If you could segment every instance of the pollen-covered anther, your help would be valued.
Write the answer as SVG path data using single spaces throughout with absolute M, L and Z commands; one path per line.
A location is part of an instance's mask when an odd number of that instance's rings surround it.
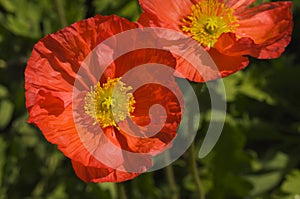
M 116 78 L 112 79 L 108 78 L 106 83 L 101 86 L 99 82 L 95 85 L 91 87 L 90 91 L 86 93 L 85 99 L 85 103 L 84 107 L 85 113 L 94 119 L 94 125 L 98 123 L 103 128 L 111 126 L 114 126 L 118 128 L 118 123 L 126 119 L 134 111 L 135 107 L 134 108 L 135 101 L 133 95 L 130 91 L 132 88 L 120 80 L 122 78 Z
M 187 33 L 194 39 L 199 42 L 202 46 L 207 47 L 213 47 L 222 33 L 235 32 L 238 26 L 238 22 L 237 17 L 233 15 L 234 10 L 225 6 L 225 4 L 220 2 L 217 0 L 208 0 L 206 1 L 201 1 L 191 7 L 191 14 L 182 20 L 184 24 L 181 28 L 183 32 Z

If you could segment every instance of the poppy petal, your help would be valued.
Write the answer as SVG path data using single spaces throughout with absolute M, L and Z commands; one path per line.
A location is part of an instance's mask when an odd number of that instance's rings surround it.
M 258 48 L 259 48 L 260 52 L 258 56 L 254 54 L 249 54 L 261 59 L 272 58 L 276 58 L 280 56 L 290 41 L 293 27 L 293 24 L 291 10 L 292 2 L 272 2 L 270 3 L 265 3 L 255 7 L 247 9 L 238 16 L 240 25 L 236 33 L 238 36 L 251 38 L 258 46 L 252 46 Z
M 233 56 L 237 56 L 250 55 L 254 57 L 258 57 L 260 53 L 261 49 L 260 50 L 261 46 L 259 45 L 254 43 L 254 42 L 251 38 L 245 37 L 238 39 L 234 33 L 225 33 L 227 34 L 222 34 L 216 43 L 214 47 L 216 49 L 221 53 L 226 55 Z
M 115 170 L 117 169 L 105 168 L 106 167 L 102 168 L 89 167 L 85 166 L 78 162 L 72 160 L 72 165 L 75 172 L 78 177 L 82 180 L 86 182 L 120 182 L 132 179 L 139 175 L 141 174 L 139 173 L 132 173 L 121 171 Z
M 225 2 L 225 5 L 230 8 L 234 9 L 236 11 L 233 13 L 238 14 L 240 12 L 242 12 L 248 7 L 253 4 L 256 0 L 229 0 Z
M 165 50 L 155 49 L 151 49 L 145 48 L 147 49 L 140 49 L 132 51 L 129 52 L 117 58 L 108 68 L 112 67 L 113 68 L 118 68 L 118 70 L 114 70 L 114 73 L 111 73 L 111 78 L 121 77 L 128 72 L 136 67 L 140 66 L 144 64 L 161 64 L 167 67 L 174 68 L 176 64 L 176 60 L 171 53 Z M 153 78 L 157 75 L 154 75 L 155 71 L 147 69 L 149 70 L 147 71 L 146 71 L 138 76 L 137 78 L 142 79 L 149 78 Z M 162 71 L 158 71 L 156 72 L 160 72 Z M 172 78 L 171 75 L 170 78 Z
M 209 53 L 212 58 L 217 66 L 220 72 L 221 77 L 225 77 L 242 69 L 246 67 L 249 63 L 249 59 L 245 56 L 238 55 L 236 56 L 231 56 L 223 54 L 222 54 L 215 49 L 213 48 L 209 50 Z
M 97 45 L 99 41 L 123 31 L 137 27 L 137 25 L 124 19 L 114 16 L 105 16 L 97 15 L 95 17 L 80 21 L 53 34 L 51 34 L 42 39 L 35 45 L 31 56 L 28 61 L 25 73 L 26 105 L 29 115 L 28 122 L 35 124 L 39 127 L 48 141 L 57 145 L 60 150 L 68 157 L 80 162 L 85 165 L 99 166 L 101 163 L 97 161 L 92 161 L 91 154 L 86 150 L 77 133 L 73 118 L 72 99 L 73 85 L 79 68 L 86 57 Z
M 86 57 L 97 44 L 97 40 L 99 40 L 99 33 L 107 35 L 102 35 L 102 39 L 118 33 L 118 31 L 124 30 L 136 27 L 136 25 L 133 26 L 132 23 L 127 22 L 122 19 L 115 16 L 105 17 L 98 15 L 93 18 L 77 22 L 70 26 L 54 34 L 50 34 L 38 42 L 34 47 L 31 57 L 29 58 L 25 72 L 26 105 L 29 110 L 34 104 L 35 95 L 42 89 L 56 92 L 55 96 L 63 100 L 67 100 L 66 104 L 68 104 L 71 97 L 66 97 L 67 95 L 71 95 L 76 74 L 81 64 Z M 115 26 L 119 27 L 114 29 L 110 27 L 115 25 Z
M 190 14 L 191 10 L 191 8 L 193 4 L 191 0 L 164 0 L 163 4 L 160 0 L 139 0 L 140 5 L 145 12 L 145 13 L 140 16 L 139 23 L 140 23 L 145 26 L 149 26 L 149 23 L 155 23 L 155 24 L 163 27 L 172 29 L 179 30 L 180 25 L 183 18 Z M 150 21 L 148 20 L 151 19 Z
M 232 32 L 222 34 L 218 39 L 213 48 L 207 49 L 218 68 L 217 70 L 212 64 L 201 63 L 200 71 L 195 69 L 192 64 L 181 58 L 174 55 L 177 59 L 176 76 L 198 82 L 203 82 L 224 77 L 234 72 L 243 68 L 249 63 L 248 55 L 258 58 L 265 59 L 276 58 L 281 55 L 290 41 L 293 25 L 291 10 L 292 2 L 276 2 L 264 3 L 255 7 L 250 7 L 256 0 L 229 0 L 225 1 L 221 0 L 218 2 L 226 4 L 225 6 L 234 10 L 233 14 L 237 17 L 239 26 Z M 140 3 L 144 10 L 139 21 L 142 25 L 151 26 L 155 26 L 174 29 L 180 31 L 181 19 L 192 14 L 191 5 L 197 4 L 200 0 L 194 0 L 188 1 L 182 0 L 175 1 L 173 7 L 169 5 L 168 7 L 172 7 L 170 12 L 160 5 L 161 2 L 155 1 L 151 2 L 146 0 L 140 0 Z M 178 3 L 179 7 L 174 6 Z M 185 4 L 183 6 L 179 1 Z M 206 0 L 202 2 L 207 2 Z
M 191 81 L 200 82 L 204 82 L 221 78 L 221 77 L 225 77 L 237 71 L 242 69 L 247 66 L 249 62 L 248 58 L 244 56 L 239 53 L 233 54 L 234 55 L 228 54 L 229 55 L 219 52 L 216 48 L 212 48 L 206 53 L 200 55 L 200 59 L 202 63 L 190 63 L 186 60 L 181 57 L 177 57 L 177 63 L 176 70 L 178 77 L 183 77 L 188 79 Z M 197 66 L 201 67 L 198 69 L 195 67 Z
M 177 128 L 181 118 L 181 109 L 174 109 L 172 113 L 168 112 L 167 123 L 156 136 L 137 138 L 115 127 L 102 128 L 98 125 L 94 125 L 95 120 L 85 113 L 84 107 L 86 92 L 88 92 L 91 84 L 97 82 L 98 78 L 93 72 L 101 70 L 101 60 L 90 58 L 90 54 L 99 43 L 112 36 L 126 30 L 136 28 L 138 25 L 115 16 L 105 17 L 99 16 L 78 22 L 54 34 L 48 35 L 36 44 L 25 71 L 26 105 L 29 112 L 29 122 L 36 124 L 41 130 L 48 141 L 57 145 L 62 152 L 73 161 L 73 165 L 77 175 L 84 180 L 96 182 L 111 181 L 118 182 L 133 178 L 139 174 L 126 173 L 129 171 L 144 173 L 152 164 L 150 156 L 163 151 L 167 144 L 175 137 Z M 100 82 L 107 81 L 107 77 L 121 77 L 136 66 L 146 63 L 155 63 L 168 66 L 172 71 L 175 66 L 175 60 L 169 52 L 152 49 L 138 51 L 119 61 L 114 62 L 101 77 Z M 178 103 L 178 101 L 166 101 L 175 97 L 165 97 L 165 92 L 159 92 L 159 98 L 155 96 L 147 101 L 156 102 L 166 100 L 161 106 L 170 107 L 169 103 Z M 163 76 L 150 69 L 137 75 L 141 79 L 154 72 L 154 76 Z M 102 57 L 112 56 L 114 48 L 107 51 L 101 51 Z M 167 73 L 167 80 L 173 84 L 176 84 L 172 73 Z M 133 157 L 125 152 L 137 152 Z M 144 113 L 141 117 L 137 115 L 136 120 L 146 117 Z M 88 56 L 92 64 L 85 63 Z M 78 87 L 74 85 L 77 81 L 81 82 Z M 139 133 L 145 134 L 141 126 Z M 94 60 L 98 67 L 94 69 Z M 79 72 L 83 67 L 83 74 Z M 74 92 L 73 88 L 80 93 Z
M 127 123 L 120 125 L 121 129 L 118 139 L 122 142 L 126 142 L 127 144 L 126 150 L 141 153 L 145 153 L 153 155 L 160 153 L 166 149 L 166 147 L 174 138 L 181 119 L 182 110 L 176 96 L 168 89 L 157 84 L 152 84 L 141 87 L 134 94 L 136 101 L 136 109 L 133 115 L 132 122 L 128 121 Z M 151 107 L 158 104 L 165 108 L 164 109 L 165 113 L 161 112 L 161 109 L 153 109 L 149 111 Z M 174 109 L 171 110 L 171 105 Z

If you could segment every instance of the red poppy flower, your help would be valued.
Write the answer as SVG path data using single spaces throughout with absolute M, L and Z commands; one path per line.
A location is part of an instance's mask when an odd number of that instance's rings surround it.
M 292 2 L 276 2 L 264 3 L 258 6 L 250 7 L 256 0 L 164 0 L 163 4 L 160 0 L 139 0 L 141 6 L 144 11 L 138 22 L 145 26 L 156 26 L 176 30 L 187 35 L 195 40 L 206 49 L 216 64 L 219 71 L 219 76 L 223 77 L 231 74 L 247 66 L 249 62 L 247 55 L 262 59 L 277 58 L 282 54 L 285 48 L 290 43 L 293 24 L 291 10 Z M 185 63 L 183 66 L 179 60 L 177 69 L 183 76 L 193 81 L 202 82 L 208 79 L 215 75 L 204 74 L 209 78 L 202 78 L 192 67 Z M 213 74 L 217 72 L 211 68 L 207 68 L 204 72 Z
M 180 92 L 170 71 L 158 76 L 149 69 L 145 69 L 140 73 L 135 73 L 134 78 L 123 76 L 142 64 L 153 63 L 162 64 L 170 68 L 175 67 L 175 58 L 167 51 L 151 49 L 142 49 L 130 52 L 118 57 L 105 68 L 101 66 L 103 59 L 113 56 L 115 52 L 114 48 L 123 44 L 117 43 L 112 46 L 107 46 L 106 50 L 96 50 L 99 44 L 112 36 L 124 31 L 137 28 L 136 24 L 115 16 L 98 16 L 80 21 L 53 34 L 48 35 L 35 45 L 25 71 L 26 106 L 29 113 L 29 122 L 38 126 L 47 140 L 52 143 L 57 145 L 59 150 L 72 160 L 72 165 L 78 177 L 87 182 L 119 182 L 132 179 L 152 166 L 151 157 L 164 151 L 175 136 L 178 125 L 181 119 L 181 106 Z M 150 108 L 158 103 L 165 108 L 165 113 L 155 110 L 149 113 Z M 145 79 L 152 82 L 134 89 L 132 85 L 137 82 L 141 82 Z M 167 79 L 167 87 L 156 83 L 159 78 Z M 133 43 L 134 37 L 127 40 Z M 95 61 L 92 55 L 97 55 Z

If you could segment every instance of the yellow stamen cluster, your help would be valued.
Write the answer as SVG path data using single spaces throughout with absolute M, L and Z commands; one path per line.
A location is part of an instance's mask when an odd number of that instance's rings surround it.
M 135 107 L 134 108 L 135 101 L 132 93 L 128 92 L 133 88 L 124 84 L 120 79 L 122 78 L 116 78 L 112 79 L 108 78 L 106 83 L 101 86 L 99 82 L 91 88 L 89 92 L 85 95 L 85 102 L 84 109 L 86 114 L 87 114 L 95 120 L 94 125 L 99 123 L 102 128 L 108 127 L 110 126 L 114 126 L 118 128 L 117 123 L 124 120 L 134 111 Z
M 226 7 L 224 3 L 222 3 L 217 0 L 200 0 L 198 3 L 192 6 L 192 14 L 183 19 L 184 25 L 181 27 L 183 32 L 188 33 L 191 37 L 197 41 L 203 46 L 208 48 L 213 47 L 222 33 L 235 32 L 238 26 L 238 21 L 237 17 L 233 15 L 234 11 L 233 9 Z

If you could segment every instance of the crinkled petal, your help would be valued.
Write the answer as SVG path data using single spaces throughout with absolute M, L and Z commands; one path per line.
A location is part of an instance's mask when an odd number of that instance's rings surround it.
M 211 49 L 209 52 L 210 55 L 214 61 L 217 66 L 219 71 L 220 71 L 220 75 L 221 77 L 225 77 L 242 69 L 246 67 L 249 63 L 249 61 L 247 57 L 243 56 L 231 56 L 222 54 L 215 49 Z
M 221 53 L 225 55 L 232 56 L 239 56 L 250 55 L 254 57 L 258 57 L 261 51 L 261 45 L 255 44 L 253 40 L 251 38 L 247 37 L 243 37 L 239 39 L 237 38 L 235 34 L 231 33 L 227 33 L 221 35 L 214 47 L 216 49 Z
M 236 14 L 240 14 L 238 13 L 242 12 L 248 7 L 253 4 L 256 0 L 227 0 L 225 3 L 226 6 L 230 8 L 234 9 L 234 13 Z
M 160 153 L 165 150 L 168 144 L 175 138 L 177 129 L 180 123 L 183 107 L 181 107 L 177 97 L 182 97 L 181 92 L 176 90 L 178 96 L 176 96 L 167 88 L 156 84 L 151 84 L 142 87 L 135 92 L 134 94 L 136 101 L 135 111 L 132 118 L 133 122 L 128 122 L 120 126 L 122 130 L 118 136 L 119 142 L 125 142 L 127 147 L 124 149 L 131 151 L 141 153 L 145 153 L 153 155 Z M 162 106 L 153 110 L 153 106 L 158 105 Z M 172 85 L 168 84 L 169 89 Z
M 233 56 L 227 55 L 221 53 L 217 50 L 213 48 L 211 48 L 208 52 L 208 54 L 213 61 L 214 63 L 213 65 L 210 63 L 201 67 L 201 73 L 196 69 L 194 65 L 181 58 L 178 58 L 178 62 L 176 70 L 179 74 L 178 76 L 182 78 L 183 77 L 196 82 L 205 82 L 210 80 L 214 80 L 223 77 L 225 77 L 235 72 L 244 68 L 249 64 L 249 60 L 246 56 L 238 55 Z M 208 58 L 204 58 L 204 60 L 208 60 Z
M 179 98 L 172 96 L 170 98 L 167 89 L 161 90 L 149 86 L 142 89 L 142 93 L 138 90 L 133 92 L 136 103 L 134 104 L 135 110 L 133 114 L 133 121 L 140 120 L 140 118 L 148 117 L 150 106 L 159 103 L 167 110 L 167 124 L 164 123 L 164 115 L 156 115 L 155 119 L 160 121 L 161 128 L 152 129 L 144 127 L 149 123 L 137 124 L 130 123 L 129 117 L 123 122 L 118 123 L 120 128 L 113 127 L 109 127 L 102 129 L 98 125 L 94 125 L 94 120 L 87 115 L 82 108 L 84 105 L 84 97 L 86 92 L 80 92 L 74 97 L 73 106 L 75 117 L 76 128 L 81 139 L 88 151 L 97 159 L 104 164 L 112 168 L 117 168 L 128 163 L 124 158 L 124 151 L 134 152 L 136 154 L 141 153 L 146 153 L 138 158 L 139 159 L 162 152 L 175 136 L 177 128 L 181 119 L 182 108 L 172 112 L 168 111 L 169 103 L 175 103 L 179 106 L 178 101 L 183 98 L 173 76 L 174 68 L 176 63 L 174 58 L 170 52 L 162 50 L 152 49 L 139 49 L 141 50 L 132 51 L 117 58 L 112 64 L 108 66 L 108 72 L 104 71 L 101 82 L 105 82 L 108 77 L 113 78 L 122 78 L 122 80 L 127 86 L 131 86 L 133 90 L 141 85 L 147 84 L 161 80 L 163 84 L 168 88 L 173 87 Z M 136 161 L 131 170 L 140 171 L 146 166 L 144 161 L 140 162 Z M 135 154 L 130 160 L 137 159 Z M 154 136 L 149 136 L 148 133 L 155 133 Z M 161 65 L 166 66 L 164 71 Z M 160 64 L 158 68 L 154 66 Z
M 193 4 L 191 0 L 164 0 L 163 2 L 160 0 L 139 0 L 139 2 L 141 6 L 145 13 L 142 14 L 138 22 L 145 26 L 148 26 L 152 24 L 155 24 L 159 26 L 172 29 L 179 30 L 180 26 L 182 22 L 182 19 L 191 14 L 191 8 Z
M 92 18 L 78 22 L 56 33 L 46 37 L 36 44 L 31 57 L 28 62 L 25 74 L 26 82 L 26 103 L 29 114 L 29 122 L 36 124 L 41 130 L 48 141 L 56 145 L 68 157 L 77 163 L 75 167 L 76 173 L 86 181 L 123 181 L 118 177 L 119 171 L 113 171 L 118 167 L 122 176 L 128 170 L 144 172 L 152 165 L 149 155 L 154 155 L 164 150 L 174 137 L 181 118 L 181 108 L 170 111 L 171 103 L 175 106 L 179 106 L 174 96 L 166 97 L 167 90 L 162 90 L 148 99 L 146 94 L 150 91 L 144 88 L 143 95 L 136 94 L 136 103 L 143 103 L 144 98 L 149 106 L 158 102 L 166 109 L 167 117 L 159 120 L 166 119 L 166 123 L 156 132 L 144 123 L 139 129 L 140 135 L 145 135 L 153 130 L 156 134 L 146 137 L 138 138 L 114 127 L 102 129 L 93 124 L 94 120 L 84 113 L 84 97 L 92 82 L 98 81 L 92 64 L 79 73 L 86 58 L 97 45 L 107 38 L 123 31 L 135 28 L 136 24 L 125 21 L 115 16 L 109 17 L 96 16 Z M 121 77 L 138 65 L 150 63 L 154 63 L 168 66 L 170 73 L 163 73 L 150 69 L 141 72 L 134 78 L 129 78 L 134 82 L 145 79 L 149 80 L 149 75 L 162 77 L 167 82 L 166 87 L 171 86 L 177 88 L 173 75 L 175 60 L 169 52 L 152 49 L 147 49 L 127 54 L 126 58 L 120 57 L 104 73 L 102 83 L 108 77 L 114 78 Z M 149 111 L 137 107 L 135 121 L 140 121 L 149 116 Z M 75 80 L 80 82 L 78 89 L 79 93 L 73 93 Z M 123 149 L 138 153 L 133 156 L 128 155 Z M 112 51 L 100 51 L 100 53 L 111 56 Z M 101 61 L 96 65 L 101 68 Z M 160 118 L 154 118 L 156 122 Z
M 33 123 L 39 127 L 48 141 L 57 145 L 60 150 L 67 156 L 85 165 L 90 165 L 96 167 L 102 164 L 97 161 L 93 161 L 91 156 L 82 143 L 77 133 L 73 118 L 72 99 L 73 85 L 78 71 L 82 63 L 86 57 L 97 45 L 100 42 L 106 38 L 119 33 L 119 32 L 135 28 L 137 25 L 126 20 L 115 16 L 102 16 L 98 15 L 93 18 L 91 18 L 77 22 L 72 25 L 61 30 L 54 34 L 51 34 L 42 39 L 35 45 L 31 56 L 29 59 L 25 72 L 26 106 L 29 113 L 29 122 Z
M 129 29 L 135 28 L 136 25 L 125 20 L 115 16 L 105 17 L 98 15 L 93 18 L 77 22 L 70 26 L 54 34 L 50 34 L 38 42 L 34 47 L 31 57 L 29 58 L 25 72 L 26 105 L 26 107 L 30 109 L 34 104 L 34 96 L 42 89 L 55 92 L 55 96 L 60 97 L 63 101 L 66 100 L 66 106 L 70 101 L 70 95 L 72 92 L 76 74 L 83 61 L 91 51 L 101 41 L 110 36 Z
M 170 68 L 170 70 L 174 69 L 176 64 L 176 60 L 172 54 L 166 50 L 158 49 L 152 49 L 147 48 L 143 49 L 138 49 L 129 52 L 117 58 L 112 64 L 108 66 L 107 70 L 111 71 L 108 76 L 112 78 L 121 77 L 128 72 L 132 71 L 139 70 L 138 67 L 145 64 L 160 64 Z M 145 72 L 140 74 L 134 78 L 131 78 L 135 81 L 137 78 L 141 81 L 146 78 L 152 78 L 154 82 L 156 76 L 163 72 L 167 73 L 169 72 L 163 69 L 160 71 L 159 69 L 155 70 L 151 70 L 151 66 L 144 68 Z M 170 82 L 174 81 L 170 75 Z M 135 82 L 128 82 L 129 84 L 133 84 Z M 167 77 L 170 74 L 166 74 Z
M 108 67 L 110 72 L 108 77 L 112 78 L 121 77 L 124 82 L 129 86 L 133 87 L 133 89 L 138 88 L 133 93 L 136 102 L 134 105 L 135 109 L 132 115 L 133 115 L 132 122 L 130 119 L 120 123 L 120 132 L 114 134 L 114 136 L 107 136 L 115 143 L 122 143 L 121 145 L 122 149 L 137 153 L 146 153 L 154 155 L 164 150 L 168 143 L 170 143 L 176 134 L 176 131 L 180 122 L 183 107 L 179 107 L 183 102 L 183 96 L 173 76 L 176 60 L 169 51 L 153 49 L 139 49 L 123 55 L 117 59 Z M 151 116 L 150 110 L 155 104 L 160 104 L 167 114 L 158 111 L 155 116 Z M 157 84 L 150 84 L 154 82 L 160 83 L 164 86 L 160 86 Z M 170 109 L 171 104 L 173 108 L 177 105 L 178 109 Z M 131 73 L 129 76 L 125 76 Z
M 139 49 L 123 55 L 114 61 L 114 63 L 108 68 L 114 68 L 114 74 L 110 73 L 110 78 L 122 77 L 122 80 L 126 82 L 126 85 L 131 86 L 134 90 L 136 84 L 137 89 L 133 93 L 135 101 L 135 109 L 133 113 L 133 121 L 127 121 L 120 124 L 121 129 L 120 133 L 116 134 L 118 141 L 125 144 L 121 144 L 124 149 L 137 153 L 157 153 L 164 150 L 167 144 L 171 142 L 176 135 L 176 131 L 180 122 L 183 107 L 179 107 L 183 102 L 183 96 L 173 76 L 176 64 L 176 60 L 171 53 L 165 50 L 153 49 Z M 157 104 L 160 104 L 167 114 L 158 113 L 152 119 L 149 112 L 152 106 Z M 170 103 L 179 108 L 172 112 L 170 110 Z M 123 77 L 123 75 L 128 75 L 127 72 L 134 72 L 128 77 Z M 148 84 L 155 82 L 161 83 L 164 86 L 160 86 L 157 84 Z M 148 66 L 143 67 L 146 63 Z M 173 88 L 172 92 L 169 88 Z M 162 66 L 157 66 L 158 63 Z M 127 130 L 122 130 L 123 127 Z
M 87 116 L 83 115 L 80 122 L 75 116 L 76 128 L 82 145 L 84 145 L 84 150 L 78 151 L 78 155 L 82 154 L 86 154 L 86 151 L 88 151 L 88 156 L 87 158 L 88 162 L 78 161 L 85 166 L 99 168 L 107 167 L 109 168 L 118 169 L 121 171 L 136 172 L 141 173 L 146 171 L 152 165 L 149 153 L 137 153 L 140 151 L 136 150 L 136 153 L 133 153 L 128 150 L 128 143 L 126 139 L 122 135 L 119 128 L 113 127 L 107 127 L 103 129 L 98 125 L 93 125 L 93 120 Z M 145 146 L 139 146 L 141 151 Z M 154 144 L 149 146 L 155 146 Z
M 176 71 L 175 75 L 181 78 L 186 78 L 191 81 L 198 82 L 205 82 L 225 77 L 237 71 L 242 69 L 248 65 L 249 61 L 247 57 L 240 54 L 239 53 L 231 55 L 227 55 L 218 51 L 217 49 L 213 48 L 204 53 L 199 53 L 199 59 L 201 63 L 194 61 L 191 63 L 181 57 L 177 57 L 177 62 Z M 194 56 L 198 53 L 193 52 Z
M 96 182 L 94 183 L 101 182 L 120 182 L 132 179 L 141 174 L 139 173 L 132 173 L 116 170 L 117 169 L 105 168 L 106 167 L 101 168 L 89 167 L 85 166 L 78 162 L 72 160 L 72 165 L 75 172 L 78 177 L 82 180 L 86 182 Z
M 292 2 L 272 2 L 270 3 L 266 3 L 246 10 L 238 15 L 239 21 L 240 26 L 236 32 L 237 36 L 242 37 L 247 37 L 251 38 L 254 42 L 253 48 L 258 48 L 260 52 L 257 56 L 253 54 L 249 55 L 264 59 L 269 58 L 276 58 L 280 56 L 290 41 L 293 27 L 293 23 L 291 11 Z

